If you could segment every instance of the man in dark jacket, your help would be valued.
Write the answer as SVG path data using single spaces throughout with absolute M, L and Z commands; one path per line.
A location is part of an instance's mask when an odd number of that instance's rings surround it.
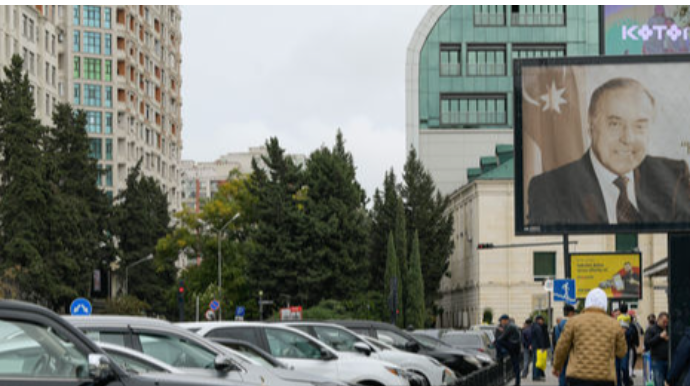
M 668 314 L 663 312 L 658 315 L 656 324 L 648 329 L 645 335 L 645 346 L 649 348 L 651 355 L 653 376 L 655 385 L 664 385 L 665 380 L 668 372 L 669 344 L 669 337 L 667 329 L 668 325 Z
M 549 345 L 548 332 L 545 332 L 544 318 L 539 314 L 535 319 L 535 323 L 532 324 L 531 331 L 532 342 L 531 349 L 533 352 L 533 381 L 545 380 L 545 372 L 536 367 L 537 355 L 538 350 L 549 350 Z
M 684 335 L 677 347 L 674 353 L 671 368 L 667 377 L 667 384 L 670 386 L 690 386 L 690 372 L 685 371 L 690 368 L 690 327 L 687 327 Z M 682 378 L 684 370 L 686 373 L 684 380 Z
M 532 342 L 531 333 L 532 319 L 528 317 L 525 321 L 522 332 L 523 358 L 523 366 L 522 379 L 526 378 L 529 372 L 529 366 L 532 359 L 533 354 L 531 348 Z
M 512 323 L 510 323 L 509 315 L 503 315 L 499 318 L 500 328 L 499 326 L 500 334 L 496 338 L 496 345 L 498 351 L 509 354 L 515 377 L 515 386 L 520 386 L 520 362 L 521 334 L 518 328 Z

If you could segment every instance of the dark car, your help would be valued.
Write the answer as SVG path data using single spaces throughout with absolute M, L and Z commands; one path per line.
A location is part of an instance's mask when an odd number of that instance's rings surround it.
M 448 331 L 439 338 L 444 342 L 454 347 L 462 349 L 474 350 L 481 353 L 485 353 L 496 359 L 496 351 L 489 338 L 483 331 Z
M 174 378 L 168 374 L 160 373 L 136 374 L 126 371 L 110 360 L 104 351 L 81 332 L 52 311 L 33 304 L 15 301 L 0 300 L 0 385 L 35 386 L 72 386 L 85 385 L 108 386 L 170 386 L 185 385 L 192 386 L 229 385 L 228 381 L 222 383 L 217 380 L 199 379 L 181 374 L 176 374 Z M 225 363 L 217 363 L 217 371 L 224 371 Z
M 416 331 L 411 334 L 421 342 L 429 346 L 435 347 L 454 348 L 450 345 L 434 337 L 426 331 Z M 478 352 L 474 350 L 468 350 L 455 347 L 455 349 L 459 350 L 469 355 L 473 356 L 481 363 L 483 367 L 487 367 L 492 365 L 496 362 L 489 354 Z
M 453 370 L 457 376 L 465 376 L 477 370 L 483 366 L 471 355 L 451 347 L 442 347 L 429 345 L 422 342 L 407 332 L 400 329 L 393 325 L 387 323 L 372 321 L 350 320 L 337 320 L 328 322 L 340 325 L 353 331 L 361 335 L 370 336 L 389 344 L 399 349 L 415 353 L 431 356 Z

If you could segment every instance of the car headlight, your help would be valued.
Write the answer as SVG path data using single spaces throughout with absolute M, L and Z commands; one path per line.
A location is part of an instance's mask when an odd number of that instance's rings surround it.
M 492 363 L 493 363 L 493 359 L 488 355 L 484 354 L 479 354 L 475 356 L 477 357 L 476 358 L 483 362 Z
M 450 369 L 446 367 L 444 368 L 443 381 L 443 385 L 453 385 L 456 383 L 457 379 L 454 372 Z
M 472 356 L 465 356 L 464 359 L 469 363 L 479 368 L 482 367 L 482 366 L 478 359 Z
M 407 373 L 403 370 L 399 368 L 385 366 L 385 369 L 392 374 L 396 376 L 403 377 L 407 377 Z

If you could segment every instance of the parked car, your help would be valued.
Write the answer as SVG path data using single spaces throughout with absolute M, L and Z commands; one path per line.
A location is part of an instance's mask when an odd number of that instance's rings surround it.
M 228 386 L 233 385 L 240 386 L 239 382 L 222 381 L 217 379 L 200 379 L 182 374 L 149 373 L 141 374 L 126 371 L 108 357 L 102 349 L 78 330 L 52 311 L 36 305 L 23 302 L 0 300 L 0 385 L 27 386 L 72 386 L 87 385 L 110 386 Z M 211 363 L 219 371 L 224 371 L 233 365 L 225 360 Z
M 235 351 L 213 343 L 196 334 L 162 320 L 138 317 L 122 316 L 99 316 L 79 317 L 65 316 L 65 320 L 83 331 L 94 341 L 110 343 L 127 347 L 151 356 L 171 366 L 179 368 L 186 373 L 194 373 L 206 369 L 212 369 L 221 358 L 232 363 L 232 367 L 227 371 L 214 373 L 216 377 L 231 382 L 237 382 L 248 385 L 263 386 L 287 386 L 342 385 L 344 384 L 329 380 L 324 377 L 283 369 L 269 368 Z
M 474 350 L 481 353 L 485 353 L 489 355 L 494 359 L 496 359 L 496 351 L 489 338 L 483 331 L 451 331 L 444 334 L 440 339 L 444 342 L 454 347 L 463 349 Z
M 477 370 L 483 366 L 471 355 L 451 347 L 437 347 L 426 345 L 422 343 L 410 334 L 390 324 L 381 322 L 371 321 L 345 320 L 329 321 L 329 322 L 340 325 L 360 335 L 373 337 L 396 348 L 409 352 L 427 355 L 437 360 L 454 371 L 457 377 L 465 376 Z
M 498 326 L 494 325 L 488 325 L 483 324 L 479 325 L 474 325 L 470 327 L 470 330 L 475 331 L 482 331 L 486 333 L 490 339 L 491 343 L 495 343 L 495 333 Z
M 453 347 L 444 342 L 439 339 L 433 337 L 429 335 L 423 331 L 416 331 L 411 334 L 422 343 L 434 347 L 439 347 L 451 348 Z M 483 367 L 487 367 L 495 363 L 495 362 L 488 354 L 476 351 L 477 350 L 465 350 L 458 348 L 454 348 L 474 357 L 481 363 Z
M 454 372 L 431 357 L 407 352 L 396 349 L 381 342 L 370 341 L 341 326 L 333 324 L 316 322 L 289 322 L 284 324 L 302 331 L 314 337 L 339 352 L 358 353 L 395 364 L 410 372 L 421 375 L 423 385 L 452 385 L 456 379 Z
M 317 373 L 346 382 L 364 385 L 379 385 L 384 386 L 409 385 L 406 372 L 396 365 L 371 358 L 364 358 L 355 354 L 337 352 L 309 335 L 284 325 L 264 323 L 230 322 L 199 322 L 195 323 L 181 323 L 177 325 L 192 330 L 208 339 L 218 337 L 245 340 L 256 345 L 282 361 L 298 370 Z

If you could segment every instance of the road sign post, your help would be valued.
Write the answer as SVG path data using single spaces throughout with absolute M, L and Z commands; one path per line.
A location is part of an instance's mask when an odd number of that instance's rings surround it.
M 90 316 L 92 312 L 92 305 L 87 299 L 83 298 L 77 298 L 71 303 L 70 308 L 70 314 L 73 316 Z
M 554 297 L 554 301 L 563 302 L 567 304 L 575 305 L 577 303 L 576 294 L 576 283 L 574 279 L 558 279 L 554 281 L 553 289 Z

